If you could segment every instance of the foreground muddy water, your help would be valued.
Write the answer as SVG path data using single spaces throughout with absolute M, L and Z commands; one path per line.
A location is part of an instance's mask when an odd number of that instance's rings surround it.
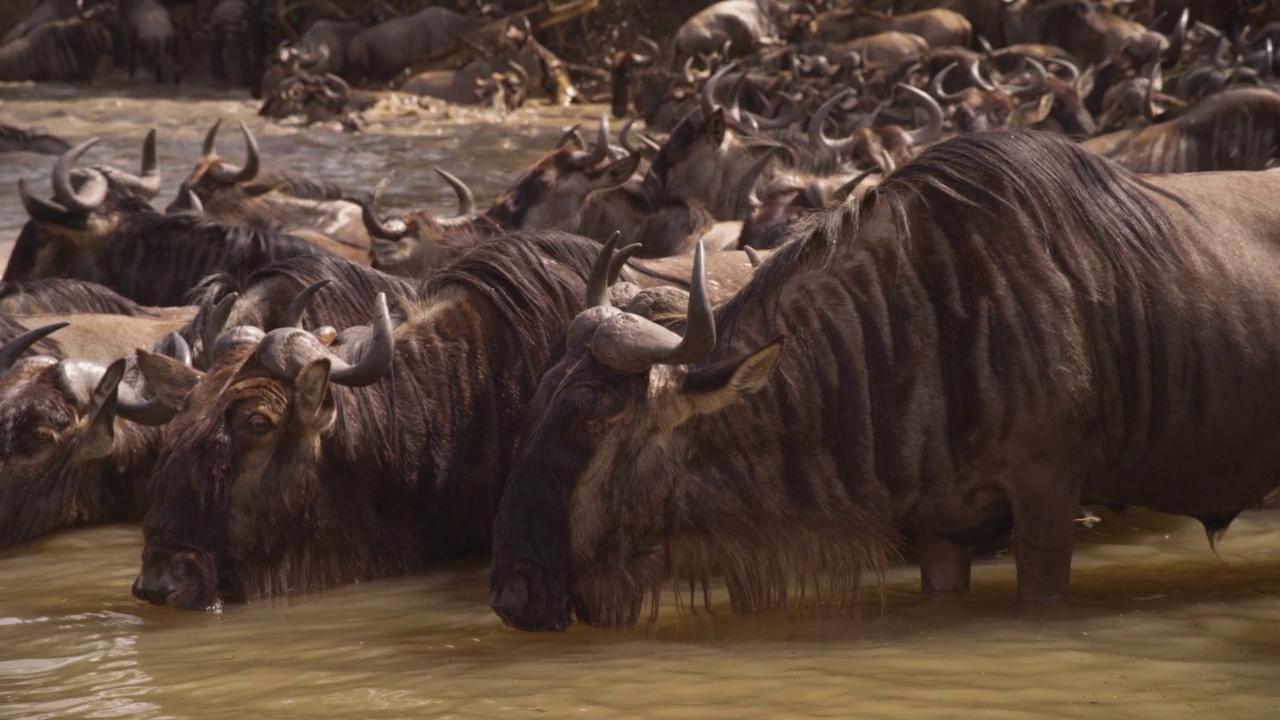
M 1250 511 L 1234 524 L 1214 555 L 1195 521 L 1137 512 L 1121 519 L 1104 511 L 1102 524 L 1079 533 L 1071 605 L 1030 615 L 1015 608 L 1012 559 L 1003 557 L 978 563 L 972 596 L 956 602 L 926 600 L 918 592 L 917 572 L 908 566 L 890 571 L 882 596 L 869 585 L 859 619 L 817 605 L 747 617 L 730 614 L 723 586 L 714 590 L 712 612 L 680 610 L 668 592 L 657 621 L 618 631 L 575 626 L 562 635 L 534 635 L 506 629 L 488 609 L 485 563 L 455 563 L 423 576 L 361 584 L 282 602 L 230 607 L 218 614 L 146 607 L 129 596 L 143 542 L 136 526 L 117 526 L 67 532 L 0 553 L 0 718 L 86 717 L 171 718 L 201 717 L 340 718 L 458 717 L 707 718 L 780 717 L 937 718 L 1280 718 L 1280 511 Z M 0 117 L 21 125 L 42 125 L 74 142 L 96 134 L 104 139 L 88 160 L 135 167 L 146 127 L 158 127 L 166 188 L 157 202 L 166 204 L 198 154 L 199 137 L 214 118 L 244 119 L 259 133 L 265 162 L 362 190 L 394 170 L 387 206 L 453 208 L 452 196 L 428 168 L 437 163 L 468 181 L 483 205 L 552 144 L 564 125 L 589 120 L 593 111 L 525 110 L 504 118 L 434 107 L 354 137 L 323 126 L 304 130 L 261 123 L 240 96 L 211 94 L 176 100 L 62 89 L 0 87 Z M 13 184 L 24 176 L 45 190 L 51 159 L 27 154 L 0 157 L 0 253 L 5 255 L 25 218 Z M 242 157 L 239 135 L 229 126 L 218 144 L 225 155 Z

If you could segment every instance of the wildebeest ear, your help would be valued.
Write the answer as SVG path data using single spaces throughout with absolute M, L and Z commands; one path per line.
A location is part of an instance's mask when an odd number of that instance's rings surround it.
M 152 392 L 171 407 L 181 407 L 190 391 L 202 377 L 202 373 L 170 357 L 137 348 L 136 354 L 138 366 Z
M 723 142 L 726 130 L 723 108 L 717 108 L 708 119 L 705 127 L 705 131 L 713 144 L 718 146 Z
M 316 432 L 322 432 L 331 426 L 336 416 L 336 410 L 333 402 L 327 402 L 331 367 L 329 359 L 322 357 L 307 364 L 299 373 L 295 381 L 295 392 L 294 407 L 297 420 Z
M 119 385 L 124 373 L 126 360 L 118 359 L 107 368 L 91 394 L 87 418 L 87 425 L 76 451 L 77 458 L 81 460 L 97 459 L 109 455 L 112 448 L 114 436 L 114 419 L 116 411 Z
M 761 348 L 743 357 L 723 361 L 691 371 L 685 378 L 682 389 L 686 397 L 692 402 L 695 412 L 702 413 L 713 412 L 745 396 L 759 391 L 765 387 L 771 373 L 777 364 L 785 345 L 785 336 L 779 335 Z

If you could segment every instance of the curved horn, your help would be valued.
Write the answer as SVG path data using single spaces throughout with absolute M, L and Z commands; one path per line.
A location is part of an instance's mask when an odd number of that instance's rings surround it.
M 714 97 L 715 87 L 724 74 L 737 66 L 737 61 L 727 63 L 718 69 L 705 82 L 700 93 L 700 105 L 702 109 L 704 119 L 709 118 L 716 108 Z
M 238 184 L 248 182 L 257 176 L 260 166 L 260 156 L 259 147 L 253 134 L 244 122 L 240 120 L 239 124 L 246 146 L 246 162 L 243 168 L 225 164 L 218 168 L 215 175 L 219 181 L 231 184 Z
M 623 148 L 629 153 L 634 154 L 639 150 L 630 144 L 630 131 L 636 119 L 634 117 L 628 119 L 621 129 L 619 135 L 619 141 Z
M 69 325 L 69 322 L 63 321 L 30 330 L 11 339 L 0 348 L 0 375 L 12 367 L 21 355 L 37 342 L 53 332 Z
M 941 135 L 943 120 L 943 112 L 937 101 L 926 93 L 910 85 L 900 83 L 896 86 L 908 92 L 925 105 L 929 118 L 925 126 L 907 133 L 913 146 L 929 142 Z
M 350 86 L 344 79 L 332 73 L 326 73 L 323 78 L 322 82 L 324 87 L 334 93 L 335 97 L 341 98 L 345 101 L 350 95 Z
M 373 321 L 373 336 L 365 346 L 362 355 L 356 363 L 350 365 L 330 353 L 332 371 L 330 375 L 331 383 L 353 387 L 361 387 L 375 383 L 388 373 L 391 367 L 394 354 L 393 327 L 387 304 L 386 294 L 383 292 L 378 294 L 375 300 L 375 313 Z
M 387 177 L 380 181 L 375 188 L 361 203 L 362 219 L 366 229 L 372 236 L 383 240 L 398 241 L 410 233 L 407 224 L 399 220 L 392 220 L 385 223 L 379 220 L 377 207 L 382 193 L 391 178 Z
M 690 55 L 684 62 L 682 68 L 682 76 L 685 82 L 690 85 L 694 85 L 697 79 L 697 75 L 693 69 L 694 56 Z
M 716 339 L 716 329 L 710 301 L 706 289 L 705 253 L 703 243 L 699 241 L 696 247 L 691 282 L 685 334 L 680 344 L 668 355 L 659 361 L 668 364 L 688 364 L 705 358 L 714 350 Z
M 617 250 L 610 261 L 606 279 L 606 288 L 610 287 L 618 282 L 623 268 L 629 259 L 639 253 L 643 250 L 643 245 L 639 243 L 634 243 Z
M 809 135 L 811 143 L 815 146 L 828 148 L 837 152 L 843 152 L 852 146 L 856 141 L 855 137 L 844 138 L 838 141 L 830 138 L 825 134 L 824 124 L 833 107 L 846 98 L 854 95 L 850 89 L 844 89 L 820 105 L 810 120 Z
M 609 278 L 612 262 L 612 258 L 621 235 L 621 231 L 615 231 L 604 244 L 591 270 L 586 287 L 586 308 L 597 307 L 611 307 L 608 293 Z
M 972 79 L 974 86 L 987 91 L 993 91 L 997 89 L 992 83 L 983 77 L 981 72 L 980 63 L 976 60 L 969 65 L 968 70 L 971 79 Z
M 592 353 L 605 364 L 625 372 L 643 372 L 658 364 L 687 364 L 706 359 L 714 349 L 716 341 L 716 328 L 706 289 L 705 261 L 703 244 L 699 241 L 696 248 L 688 305 L 685 335 L 680 339 L 659 326 L 644 320 L 637 326 L 636 317 L 623 314 L 616 315 L 598 329 L 591 343 Z
M 287 308 L 283 327 L 293 327 L 302 328 L 302 318 L 311 300 L 318 291 L 330 283 L 330 279 L 322 279 L 304 288 L 294 299 Z
M 201 148 L 203 158 L 207 159 L 216 157 L 216 150 L 215 143 L 218 132 L 222 123 L 222 119 L 217 119 L 207 132 L 202 142 Z
M 750 246 L 743 246 L 742 249 L 747 256 L 749 262 L 752 268 L 757 268 L 763 260 L 756 249 Z
M 849 181 L 842 185 L 833 192 L 831 198 L 833 202 L 840 203 L 845 202 L 861 183 L 871 175 L 874 174 L 883 173 L 882 169 L 877 167 L 866 170 L 859 174 Z
M 458 200 L 458 211 L 456 217 L 462 217 L 470 215 L 474 211 L 475 198 L 470 188 L 458 178 L 446 171 L 438 167 L 433 167 L 433 170 L 439 175 L 452 187 Z
M 930 84 L 930 93 L 941 102 L 955 102 L 959 100 L 963 94 L 963 91 L 949 93 L 944 90 L 944 85 L 947 75 L 953 70 L 958 67 L 958 62 L 952 62 L 935 75 Z
M 660 47 L 656 42 L 644 35 L 640 35 L 636 38 L 638 43 L 645 46 L 652 53 L 652 57 L 650 60 L 658 58 L 662 55 L 662 51 Z
M 153 127 L 148 133 L 144 141 L 141 175 L 136 175 L 108 166 L 95 166 L 96 169 L 142 198 L 148 200 L 154 199 L 159 193 L 161 188 L 161 175 L 156 152 L 156 131 Z
M 1159 55 L 1157 55 L 1148 76 L 1148 81 L 1142 103 L 1142 114 L 1148 120 L 1154 120 L 1156 114 L 1156 109 L 1154 101 L 1155 88 L 1159 79 Z
M 783 99 L 787 104 L 788 112 L 779 111 L 773 118 L 765 118 L 746 111 L 742 111 L 742 117 L 750 119 L 758 129 L 783 129 L 789 127 L 802 117 L 802 111 L 794 97 L 783 93 Z
M 1080 78 L 1081 72 L 1079 66 L 1073 62 L 1065 58 L 1054 57 L 1047 60 L 1047 62 L 1051 62 L 1065 71 L 1065 76 L 1054 75 L 1067 84 L 1073 84 Z
M 167 336 L 168 347 L 172 350 L 171 357 L 188 367 L 193 367 L 193 362 L 192 352 L 190 346 L 186 340 L 179 332 L 175 331 Z
M 173 209 L 187 210 L 193 213 L 200 214 L 204 214 L 204 208 L 202 202 L 197 194 L 189 186 L 181 189 L 173 205 Z
M 1182 46 L 1185 42 L 1189 17 L 1190 7 L 1186 7 L 1181 13 L 1173 31 L 1170 37 L 1171 46 L 1175 47 L 1177 53 L 1180 54 Z
M 575 143 L 579 149 L 586 149 L 586 143 L 580 132 L 580 124 L 575 124 L 563 133 L 557 142 L 555 146 L 558 149 L 564 146 L 571 141 Z
M 88 214 L 98 207 L 106 198 L 108 191 L 108 182 L 101 172 L 91 169 L 85 170 L 88 176 L 78 194 L 74 188 L 71 178 L 71 169 L 80 156 L 100 140 L 94 137 L 71 148 L 61 155 L 55 163 L 52 173 L 52 181 L 54 200 L 68 210 L 82 214 Z
M 139 399 L 140 391 L 129 384 L 124 386 L 127 391 L 119 393 L 116 410 L 118 416 L 133 423 L 146 426 L 160 426 L 168 423 L 179 411 L 196 379 L 202 374 L 193 370 L 184 383 L 165 388 L 147 400 Z M 172 340 L 173 358 L 186 367 L 190 367 L 190 349 L 179 333 L 173 333 L 168 337 Z M 137 352 L 137 362 L 145 377 L 147 372 L 146 368 L 161 368 L 165 365 L 158 365 L 158 356 L 140 348 Z
M 607 158 L 609 153 L 609 130 L 607 113 L 601 113 L 596 144 L 590 154 L 575 161 L 577 168 L 589 168 L 601 162 Z
M 1013 97 L 1038 94 L 1044 89 L 1048 73 L 1042 64 L 1034 58 L 1025 55 L 1021 57 L 1021 62 L 1033 72 L 1033 79 L 1028 85 L 1014 85 L 1002 86 L 1002 90 Z
M 781 149 L 778 145 L 767 148 L 753 163 L 740 178 L 738 189 L 739 196 L 743 203 L 742 207 L 747 208 L 751 206 L 757 182 L 773 158 Z
M 203 351 L 207 367 L 212 368 L 217 359 L 215 350 L 218 338 L 224 328 L 233 307 L 239 297 L 238 293 L 232 292 L 221 299 L 210 313 L 202 330 Z

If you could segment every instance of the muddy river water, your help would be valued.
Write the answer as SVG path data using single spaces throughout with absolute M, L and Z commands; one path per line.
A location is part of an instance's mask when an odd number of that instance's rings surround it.
M 1119 518 L 1104 511 L 1101 525 L 1079 531 L 1070 606 L 1027 614 L 1015 607 L 1012 558 L 982 560 L 975 569 L 973 594 L 959 602 L 924 599 L 914 568 L 892 569 L 881 594 L 869 586 L 859 619 L 816 606 L 751 616 L 732 615 L 723 586 L 714 590 L 712 612 L 680 610 L 668 595 L 656 622 L 618 631 L 574 626 L 562 635 L 526 634 L 504 628 L 488 608 L 486 568 L 482 561 L 449 565 L 425 575 L 361 584 L 282 602 L 229 607 L 217 614 L 146 607 L 129 595 L 143 543 L 137 526 L 116 526 L 66 532 L 0 553 L 0 718 L 90 717 L 165 718 L 209 717 L 302 718 L 440 717 L 665 718 L 821 717 L 858 718 L 1280 718 L 1280 511 L 1251 511 L 1234 524 L 1214 555 L 1195 521 L 1138 512 Z M 262 123 L 241 95 L 183 91 L 182 99 L 118 91 L 0 86 L 0 119 L 20 125 L 40 125 L 71 140 L 102 136 L 88 160 L 135 169 L 145 128 L 158 127 L 167 203 L 199 154 L 199 140 L 212 119 L 246 120 L 260 137 L 264 162 L 362 190 L 394 170 L 386 206 L 453 208 L 452 194 L 428 168 L 437 163 L 469 182 L 483 205 L 552 144 L 565 125 L 590 121 L 598 109 L 525 109 L 504 117 L 433 106 L 351 136 L 333 127 L 296 128 Z M 21 176 L 45 190 L 52 158 L 31 155 L 0 156 L 0 256 L 6 256 L 25 217 L 14 186 Z M 231 158 L 242 158 L 242 145 L 231 123 L 218 145 Z

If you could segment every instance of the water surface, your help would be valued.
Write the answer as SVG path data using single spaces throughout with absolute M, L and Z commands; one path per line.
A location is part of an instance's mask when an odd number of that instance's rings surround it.
M 882 596 L 869 586 L 859 619 L 817 605 L 744 617 L 731 614 L 723 586 L 713 590 L 713 612 L 679 610 L 668 593 L 657 621 L 621 631 L 574 626 L 562 635 L 526 634 L 506 629 L 488 609 L 484 563 L 455 563 L 425 575 L 361 584 L 281 602 L 229 607 L 217 615 L 143 606 L 128 593 L 139 566 L 142 538 L 136 526 L 118 526 L 66 532 L 0 553 L 0 718 L 374 717 L 729 718 L 761 717 L 954 718 L 1261 718 L 1280 718 L 1280 511 L 1256 511 L 1237 520 L 1214 555 L 1196 522 L 1139 512 L 1080 532 L 1070 606 L 1032 615 L 1015 607 L 1013 561 L 1005 556 L 978 564 L 972 595 L 956 603 L 924 599 L 913 568 L 891 570 Z M 96 134 L 104 140 L 87 158 L 136 170 L 142 135 L 157 126 L 166 187 L 156 204 L 166 204 L 199 154 L 199 140 L 214 118 L 228 119 L 218 148 L 234 159 L 244 152 L 232 121 L 245 119 L 260 137 L 264 162 L 363 191 L 394 170 L 387 206 L 453 209 L 452 193 L 428 169 L 438 163 L 470 183 L 483 206 L 511 183 L 517 172 L 549 149 L 565 124 L 591 121 L 599 109 L 527 109 L 505 116 L 435 106 L 352 136 L 327 125 L 303 129 L 264 123 L 241 95 L 211 93 L 156 99 L 139 93 L 0 86 L 0 117 L 21 125 L 41 125 L 73 142 Z M 30 177 L 44 193 L 52 157 L 0 155 L 0 255 L 26 220 L 13 183 Z

